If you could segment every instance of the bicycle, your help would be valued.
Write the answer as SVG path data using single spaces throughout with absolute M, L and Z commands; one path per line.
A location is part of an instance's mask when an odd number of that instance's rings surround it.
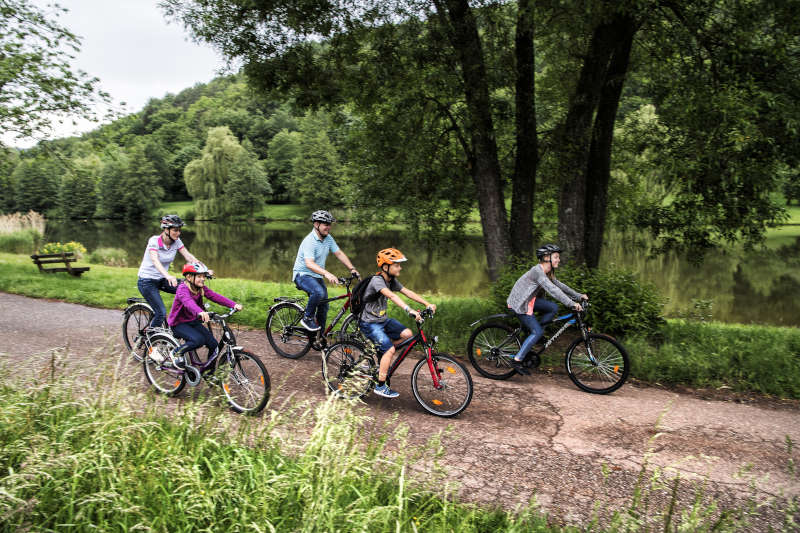
M 137 362 L 141 362 L 148 345 L 148 334 L 161 333 L 171 334 L 171 330 L 167 326 L 155 328 L 151 331 L 147 329 L 154 315 L 154 311 L 144 298 L 138 297 L 129 297 L 127 300 L 128 306 L 123 312 L 122 333 L 123 341 L 126 349 Z M 212 327 L 211 322 L 206 325 L 215 337 L 217 337 Z
M 327 347 L 328 337 L 340 320 L 350 308 L 352 292 L 351 287 L 354 280 L 360 279 L 358 275 L 352 274 L 346 278 L 338 278 L 339 283 L 345 285 L 346 293 L 341 295 L 321 300 L 321 304 L 343 299 L 346 299 L 343 306 L 324 331 L 311 332 L 301 326 L 300 322 L 304 315 L 306 299 L 299 297 L 293 297 L 283 296 L 274 298 L 275 305 L 271 306 L 268 312 L 265 325 L 265 332 L 271 346 L 281 356 L 292 359 L 297 359 L 305 355 L 312 347 L 318 351 L 322 351 Z M 350 314 L 345 319 L 337 335 L 337 340 L 342 340 L 359 335 L 358 320 L 354 315 Z
M 186 362 L 186 369 L 178 369 L 173 365 L 171 352 L 180 345 L 178 341 L 170 332 L 156 332 L 148 337 L 147 357 L 142 360 L 143 370 L 147 380 L 158 392 L 171 397 L 181 392 L 187 383 L 191 386 L 196 386 L 203 380 L 214 386 L 221 387 L 231 408 L 237 413 L 255 414 L 261 411 L 269 400 L 271 384 L 268 372 L 262 361 L 253 354 L 236 345 L 235 335 L 225 320 L 237 312 L 233 308 L 226 314 L 209 313 L 209 320 L 220 324 L 222 332 L 217 351 L 203 363 L 194 349 L 184 355 Z
M 592 332 L 584 320 L 589 304 L 585 303 L 582 312 L 574 311 L 554 319 L 553 324 L 564 323 L 543 345 L 530 349 L 522 363 L 527 368 L 537 367 L 541 360 L 540 356 L 565 330 L 574 325 L 580 330 L 581 336 L 570 344 L 565 353 L 565 365 L 567 373 L 574 384 L 582 390 L 590 393 L 605 394 L 615 391 L 623 385 L 630 372 L 629 357 L 624 347 L 612 336 Z M 509 362 L 518 352 L 527 332 L 520 324 L 515 328 L 506 323 L 494 321 L 498 319 L 518 321 L 516 315 L 510 312 L 489 316 L 472 323 L 471 327 L 487 320 L 493 320 L 472 330 L 467 346 L 468 357 L 476 370 L 485 377 L 498 380 L 508 379 L 516 373 Z
M 397 345 L 398 357 L 391 363 L 385 383 L 389 384 L 392 375 L 414 347 L 419 345 L 425 355 L 416 364 L 411 374 L 411 385 L 415 399 L 429 413 L 443 417 L 453 417 L 465 410 L 471 401 L 473 393 L 473 382 L 468 369 L 450 355 L 437 352 L 435 348 L 438 338 L 427 336 L 423 329 L 423 323 L 434 315 L 432 310 L 426 309 L 420 312 L 421 321 L 416 322 L 417 334 Z M 378 380 L 377 352 L 374 343 L 353 339 L 348 339 L 334 344 L 327 349 L 322 360 L 322 375 L 328 388 L 339 397 L 350 399 L 363 398 L 372 391 Z M 423 368 L 429 371 L 427 380 Z

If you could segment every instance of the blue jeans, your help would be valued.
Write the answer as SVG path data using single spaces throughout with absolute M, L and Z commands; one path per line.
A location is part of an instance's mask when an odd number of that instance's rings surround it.
M 531 331 L 530 335 L 526 338 L 522 344 L 519 352 L 515 358 L 518 359 L 523 359 L 528 352 L 542 336 L 543 332 L 543 326 L 551 322 L 557 312 L 558 308 L 557 304 L 545 299 L 537 297 L 534 303 L 534 312 L 538 311 L 542 313 L 541 324 L 533 314 L 516 314 L 523 325 Z
M 324 332 L 329 306 L 328 302 L 321 302 L 328 297 L 328 294 L 324 279 L 306 275 L 298 275 L 295 279 L 296 287 L 309 295 L 305 311 L 305 318 L 315 318 L 318 325 Z
M 153 319 L 151 320 L 150 327 L 159 327 L 163 326 L 166 316 L 166 309 L 159 291 L 175 294 L 178 286 L 172 287 L 166 278 L 154 279 L 139 278 L 137 282 L 137 288 L 154 311 Z
M 381 357 L 390 349 L 394 346 L 392 341 L 400 339 L 402 333 L 407 327 L 400 322 L 392 318 L 389 318 L 381 322 L 367 322 L 359 321 L 359 327 L 366 337 L 379 346 L 380 354 Z
M 195 350 L 204 345 L 208 348 L 208 352 L 209 358 L 215 352 L 218 346 L 218 342 L 214 338 L 210 330 L 202 324 L 200 320 L 193 320 L 195 321 L 175 325 L 172 329 L 175 336 L 179 338 L 184 339 L 185 343 L 178 348 L 177 353 L 182 354 L 188 351 Z

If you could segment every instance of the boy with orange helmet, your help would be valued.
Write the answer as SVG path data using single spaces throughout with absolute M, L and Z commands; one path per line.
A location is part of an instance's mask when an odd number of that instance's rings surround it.
M 391 247 L 377 252 L 377 264 L 380 271 L 374 275 L 364 293 L 364 307 L 359 322 L 359 328 L 378 348 L 380 354 L 379 379 L 378 384 L 374 391 L 377 395 L 389 398 L 397 397 L 398 393 L 390 389 L 386 382 L 388 372 L 396 345 L 412 336 L 411 330 L 398 321 L 386 316 L 389 299 L 418 321 L 420 317 L 419 313 L 408 306 L 396 293 L 398 292 L 410 299 L 426 306 L 435 312 L 436 306 L 432 304 L 416 293 L 405 287 L 396 279 L 402 269 L 401 263 L 408 259 L 398 250 Z

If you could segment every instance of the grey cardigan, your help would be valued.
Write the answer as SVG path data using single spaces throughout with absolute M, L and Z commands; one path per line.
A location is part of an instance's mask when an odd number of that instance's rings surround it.
M 555 278 L 551 281 L 544 272 L 541 266 L 537 264 L 519 278 L 514 285 L 507 299 L 508 306 L 515 312 L 519 314 L 526 314 L 529 302 L 544 290 L 569 308 L 574 304 L 573 300 L 579 300 L 581 295 Z

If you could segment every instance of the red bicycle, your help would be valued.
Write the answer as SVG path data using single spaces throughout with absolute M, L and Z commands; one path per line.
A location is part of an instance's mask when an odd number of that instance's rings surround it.
M 280 296 L 274 299 L 275 304 L 270 308 L 266 318 L 265 331 L 270 344 L 275 351 L 281 356 L 292 359 L 297 359 L 303 356 L 312 348 L 318 351 L 324 350 L 328 344 L 328 338 L 339 322 L 347 313 L 350 307 L 352 293 L 351 286 L 359 277 L 355 274 L 351 274 L 349 278 L 338 278 L 340 283 L 345 285 L 346 293 L 338 296 L 323 299 L 321 303 L 331 302 L 344 299 L 345 303 L 324 331 L 310 332 L 301 326 L 300 322 L 304 314 L 306 299 L 299 297 Z M 350 313 L 344 320 L 340 328 L 336 333 L 336 340 L 343 340 L 360 335 L 357 318 Z
M 426 335 L 423 329 L 423 323 L 433 317 L 433 310 L 426 309 L 420 312 L 421 320 L 416 323 L 418 333 L 396 346 L 398 357 L 393 361 L 388 371 L 386 383 L 390 382 L 391 376 L 415 346 L 424 353 L 424 357 L 419 359 L 411 373 L 411 385 L 415 399 L 428 412 L 441 417 L 454 417 L 468 407 L 473 394 L 473 381 L 467 368 L 450 355 L 437 352 L 435 346 L 439 338 Z M 339 397 L 352 399 L 362 398 L 372 391 L 378 378 L 377 349 L 371 342 L 352 338 L 334 344 L 326 350 L 322 363 L 322 374 L 328 388 Z

